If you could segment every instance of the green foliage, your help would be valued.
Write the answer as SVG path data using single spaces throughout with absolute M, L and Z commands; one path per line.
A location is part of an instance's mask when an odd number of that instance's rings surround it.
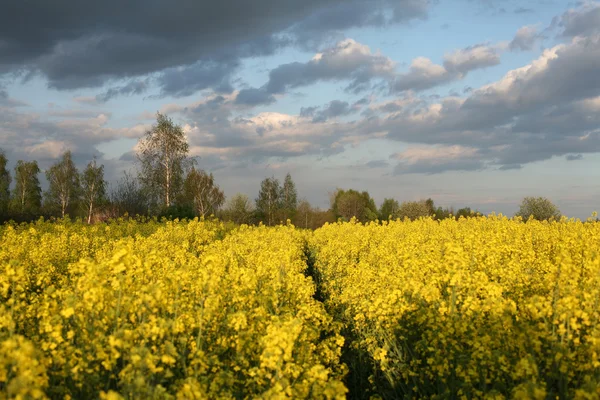
M 192 206 L 188 204 L 175 204 L 161 211 L 161 212 L 158 216 L 159 220 L 162 219 L 173 220 L 177 219 L 182 220 L 186 219 L 191 220 L 195 218 L 195 212 Z
M 427 217 L 433 215 L 432 208 L 432 202 L 425 201 L 421 200 L 422 201 L 412 201 L 404 202 L 401 204 L 397 214 L 399 219 L 406 219 L 415 220 L 422 217 Z
M 256 200 L 256 209 L 258 217 L 265 222 L 268 226 L 278 223 L 277 218 L 278 214 L 281 209 L 281 199 L 282 189 L 279 182 L 276 178 L 272 177 L 264 179 L 261 183 L 261 186 L 259 194 Z
M 10 195 L 10 190 L 11 176 L 9 171 L 7 168 L 8 161 L 3 151 L 0 148 L 0 220 L 6 217 L 8 213 L 9 209 Z
M 354 216 L 359 222 L 375 221 L 378 217 L 378 211 L 373 200 L 367 191 L 359 192 L 350 188 L 349 190 L 338 190 L 336 193 L 333 208 L 334 215 L 339 218 L 349 221 Z
M 390 198 L 385 198 L 380 208 L 379 213 L 379 219 L 383 221 L 396 218 L 400 206 L 397 200 Z
M 454 210 L 451 208 L 447 208 L 437 207 L 433 215 L 434 215 L 434 219 L 439 220 L 443 220 L 449 218 L 454 214 Z
M 231 221 L 238 225 L 245 224 L 250 224 L 252 221 L 253 212 L 253 208 L 248 196 L 238 193 L 230 198 L 228 202 L 223 213 L 224 219 Z
M 471 208 L 469 207 L 465 207 L 458 210 L 457 209 L 456 215 L 455 215 L 457 219 L 461 217 L 472 217 L 480 214 L 476 211 L 471 210 Z
M 525 221 L 531 217 L 536 220 L 542 220 L 559 219 L 561 215 L 558 209 L 549 199 L 542 197 L 525 197 L 520 204 L 520 208 L 516 215 L 522 217 Z
M 294 183 L 289 173 L 285 177 L 281 195 L 281 206 L 283 213 L 283 220 L 293 219 L 297 211 L 298 202 L 297 199 L 297 191 Z
M 183 186 L 182 203 L 193 210 L 194 214 L 200 217 L 206 217 L 210 215 L 214 215 L 225 202 L 225 197 L 224 193 L 215 182 L 212 173 L 208 174 L 203 170 L 193 167 L 187 175 Z
M 15 187 L 13 191 L 12 208 L 13 212 L 17 214 L 34 216 L 39 215 L 41 208 L 42 192 L 38 176 L 40 172 L 39 166 L 36 161 L 26 162 L 20 159 L 15 166 Z

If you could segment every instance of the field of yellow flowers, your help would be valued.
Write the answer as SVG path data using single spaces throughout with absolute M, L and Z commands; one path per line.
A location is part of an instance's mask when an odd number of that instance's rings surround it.
M 90 226 L 78 223 L 40 223 L 2 228 L 0 254 L 0 398 L 133 398 L 137 399 L 272 398 L 345 398 L 346 389 L 342 381 L 344 367 L 339 361 L 344 340 L 323 305 L 312 297 L 316 286 L 306 274 L 305 235 L 291 227 L 259 228 L 242 227 L 223 238 L 223 226 L 214 222 L 169 223 L 118 221 Z
M 438 221 L 428 219 L 361 224 L 355 222 L 328 224 L 312 233 L 289 226 L 229 228 L 217 221 L 175 221 L 169 222 L 121 220 L 93 225 L 67 221 L 0 226 L 0 398 L 134 399 L 291 398 L 317 399 L 364 398 L 492 398 L 497 399 L 600 398 L 600 224 L 562 219 L 554 222 L 523 221 L 494 216 Z
M 349 390 L 366 398 L 370 394 L 386 398 L 439 398 L 600 399 L 600 224 L 574 221 L 544 222 L 511 220 L 501 216 L 438 221 L 428 220 L 377 224 L 337 223 L 318 229 L 310 239 L 317 277 L 329 312 L 345 325 L 345 335 L 351 347 L 350 357 L 345 360 L 350 368 Z

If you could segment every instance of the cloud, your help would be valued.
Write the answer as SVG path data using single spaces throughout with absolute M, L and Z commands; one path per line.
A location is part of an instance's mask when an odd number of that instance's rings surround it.
M 545 50 L 542 55 L 527 65 L 510 71 L 500 80 L 472 90 L 466 98 L 446 97 L 433 102 L 425 102 L 421 99 L 408 97 L 403 105 L 386 102 L 370 105 L 370 110 L 375 113 L 353 125 L 355 129 L 370 135 L 384 132 L 386 138 L 406 143 L 445 146 L 460 146 L 478 149 L 479 158 L 466 164 L 456 161 L 441 166 L 429 159 L 416 162 L 405 162 L 399 171 L 426 171 L 425 163 L 436 169 L 464 169 L 480 167 L 482 162 L 484 167 L 505 169 L 568 154 L 582 154 L 600 152 L 600 81 L 595 77 L 600 76 L 600 34 L 587 37 L 575 37 L 569 42 Z
M 77 96 L 79 97 L 74 97 L 73 99 L 76 103 L 90 105 L 97 105 L 98 101 L 97 96 Z
M 309 107 L 301 107 L 300 116 L 302 118 L 306 118 L 313 117 L 315 113 L 318 109 L 320 107 L 316 106 L 313 106 Z
M 235 59 L 227 60 L 203 60 L 192 65 L 180 66 L 169 68 L 162 72 L 157 80 L 158 84 L 161 89 L 161 96 L 167 96 L 182 97 L 191 95 L 201 90 L 211 88 L 219 92 L 226 93 L 230 93 L 234 90 L 231 81 L 232 76 L 239 66 L 239 61 Z
M 518 50 L 525 51 L 532 50 L 535 44 L 540 38 L 540 36 L 537 31 L 536 27 L 532 26 L 524 26 L 519 29 L 516 34 L 512 41 L 510 42 L 509 47 L 512 51 Z
M 188 106 L 167 106 L 168 111 L 180 113 L 189 126 L 189 137 L 197 154 L 212 157 L 220 163 L 255 162 L 272 158 L 285 159 L 307 155 L 325 156 L 342 151 L 347 147 L 375 137 L 402 142 L 411 146 L 408 151 L 398 154 L 395 173 L 436 173 L 448 170 L 470 171 L 488 168 L 505 170 L 554 157 L 600 151 L 600 83 L 595 78 L 600 72 L 600 37 L 576 37 L 569 42 L 548 49 L 526 66 L 509 71 L 498 81 L 468 91 L 466 97 L 452 96 L 433 100 L 416 96 L 413 91 L 405 91 L 403 97 L 375 103 L 372 99 L 360 118 L 346 120 L 338 118 L 359 110 L 348 102 L 337 100 L 322 107 L 302 107 L 298 115 L 272 112 L 240 116 L 239 92 L 226 95 L 216 93 Z M 480 44 L 446 56 L 444 71 L 453 70 L 460 74 L 482 65 L 494 63 L 493 51 L 482 49 Z
M 447 83 L 455 79 L 457 79 L 458 75 L 449 73 L 443 66 L 435 64 L 429 59 L 425 57 L 418 57 L 412 61 L 408 72 L 398 76 L 392 85 L 392 92 L 400 92 L 410 90 L 420 91 L 424 90 Z
M 555 18 L 554 23 L 562 27 L 563 29 L 563 35 L 567 37 L 586 36 L 600 33 L 600 3 L 596 2 L 590 2 L 577 9 L 571 9 L 562 14 L 560 17 Z
M 111 87 L 105 92 L 96 96 L 96 101 L 104 103 L 110 100 L 115 97 L 125 95 L 138 95 L 144 93 L 148 89 L 149 85 L 149 81 L 147 80 L 132 80 L 121 86 Z
M 352 136 L 353 129 L 348 130 L 348 124 L 332 120 L 356 110 L 346 102 L 333 101 L 322 107 L 303 108 L 298 115 L 273 112 L 264 112 L 250 116 L 238 116 L 237 93 L 226 96 L 213 94 L 187 106 L 165 106 L 161 111 L 168 108 L 171 113 L 178 113 L 185 123 L 184 129 L 189 139 L 191 151 L 195 156 L 199 156 L 212 168 L 225 164 L 229 166 L 243 162 L 258 163 L 271 159 L 285 159 L 310 155 L 325 157 L 342 151 L 346 145 L 360 139 Z
M 236 97 L 235 102 L 237 104 L 251 106 L 264 105 L 273 104 L 276 100 L 274 96 L 263 89 L 251 88 L 240 90 Z
M 459 73 L 462 76 L 473 70 L 494 66 L 500 64 L 500 57 L 498 53 L 499 46 L 492 46 L 484 44 L 478 44 L 466 48 L 457 50 L 444 56 L 444 66 L 447 71 Z
M 524 167 L 520 164 L 505 164 L 500 167 L 499 170 L 506 171 L 515 170 L 519 170 L 523 168 Z
M 566 160 L 569 161 L 574 161 L 583 159 L 583 155 L 581 154 L 570 154 L 566 156 Z
M 410 90 L 419 91 L 425 90 L 464 78 L 468 72 L 478 69 L 497 65 L 500 63 L 499 46 L 492 46 L 481 44 L 454 51 L 445 55 L 443 65 L 436 64 L 426 57 L 420 57 L 416 58 L 412 61 L 408 72 L 398 75 L 391 84 L 391 91 L 396 93 Z
M 348 102 L 337 100 L 333 100 L 322 110 L 316 112 L 312 120 L 313 123 L 324 122 L 332 118 L 343 116 L 350 114 L 353 111 Z
M 456 145 L 452 146 L 420 147 L 412 147 L 402 152 L 391 156 L 399 162 L 393 171 L 396 174 L 421 173 L 432 174 L 448 171 L 471 171 L 483 169 L 485 165 L 479 152 L 478 149 Z
M 417 0 L 391 1 L 387 2 L 388 7 L 377 6 L 377 2 L 352 0 L 328 5 L 320 8 L 306 18 L 293 25 L 290 31 L 299 43 L 304 47 L 310 49 L 319 48 L 320 44 L 345 30 L 358 26 L 366 27 L 371 26 L 385 26 L 395 23 L 405 23 L 417 19 L 425 19 L 430 4 L 429 0 Z
M 0 122 L 0 138 L 2 138 L 2 146 L 7 152 L 13 162 L 19 159 L 36 159 L 40 164 L 42 169 L 48 166 L 63 152 L 68 149 L 72 150 L 75 161 L 82 166 L 94 156 L 101 158 L 102 154 L 97 150 L 96 145 L 120 138 L 139 138 L 148 127 L 141 125 L 123 128 L 116 128 L 110 127 L 110 115 L 102 113 L 93 114 L 85 110 L 53 110 L 47 114 L 39 114 L 31 112 L 18 112 L 14 110 L 6 109 Z
M 11 108 L 23 106 L 26 106 L 27 104 L 18 100 L 11 98 L 6 90 L 4 90 L 1 85 L 0 88 L 0 108 L 3 107 Z
M 386 168 L 390 165 L 388 161 L 384 160 L 374 160 L 367 162 L 365 165 L 366 167 L 375 169 L 382 168 Z
M 363 90 L 370 81 L 377 78 L 388 78 L 394 75 L 395 64 L 392 60 L 378 53 L 372 53 L 369 47 L 350 39 L 345 39 L 334 46 L 316 54 L 310 61 L 304 63 L 296 62 L 281 65 L 269 72 L 269 79 L 263 89 L 269 94 L 280 94 L 292 89 L 317 83 L 321 81 L 335 81 L 350 80 L 351 82 L 347 88 L 348 91 L 357 92 Z
M 34 0 L 26 5 L 19 3 L 5 5 L 0 18 L 3 33 L 0 48 L 0 74 L 24 71 L 29 75 L 38 74 L 47 79 L 50 87 L 61 90 L 98 87 L 106 82 L 157 75 L 157 82 L 163 95 L 183 96 L 195 90 L 210 88 L 220 91 L 232 91 L 229 79 L 242 59 L 272 54 L 282 47 L 293 45 L 306 46 L 309 42 L 322 43 L 319 39 L 336 34 L 345 29 L 405 22 L 426 17 L 429 0 L 308 0 L 301 2 L 294 0 L 271 1 L 259 0 L 251 3 L 241 0 L 205 3 L 189 1 L 176 7 L 167 3 L 158 3 L 150 7 L 143 0 L 134 0 L 125 5 L 115 0 L 86 4 L 67 2 L 50 5 L 42 0 Z M 22 29 L 22 20 L 28 20 L 28 29 Z

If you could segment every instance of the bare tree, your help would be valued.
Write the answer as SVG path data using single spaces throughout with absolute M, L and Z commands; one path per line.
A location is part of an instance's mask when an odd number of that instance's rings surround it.
M 117 183 L 116 187 L 111 190 L 110 197 L 110 201 L 115 210 L 116 215 L 124 215 L 126 212 L 129 216 L 144 215 L 148 212 L 148 201 L 143 190 L 140 187 L 137 181 L 133 175 L 125 171 L 124 170 L 123 176 Z
M 203 170 L 199 170 L 193 167 L 188 174 L 185 180 L 183 194 L 185 201 L 191 205 L 198 216 L 204 217 L 215 213 L 222 206 L 225 201 L 225 197 L 224 193 L 215 183 L 212 173 L 208 174 Z
M 312 227 L 313 223 L 313 210 L 310 204 L 307 200 L 303 199 L 299 203 L 297 207 L 297 211 L 295 217 L 296 222 L 296 226 L 300 226 L 306 229 L 310 226 Z
M 184 170 L 188 161 L 187 157 L 189 148 L 185 134 L 180 126 L 173 123 L 171 119 L 161 113 L 157 113 L 157 122 L 151 129 L 146 132 L 144 137 L 140 139 L 137 157 L 141 167 L 140 178 L 142 185 L 149 195 L 156 198 L 167 208 L 171 205 L 181 190 L 183 182 Z
M 88 224 L 91 223 L 92 217 L 96 206 L 106 200 L 106 182 L 104 179 L 104 165 L 97 165 L 95 158 L 89 163 L 80 178 L 82 187 L 82 204 L 84 207 L 87 214 L 87 220 Z

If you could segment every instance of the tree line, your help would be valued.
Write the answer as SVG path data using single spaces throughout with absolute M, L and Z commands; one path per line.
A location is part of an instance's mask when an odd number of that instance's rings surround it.
M 216 183 L 213 175 L 199 168 L 195 159 L 189 156 L 189 144 L 182 128 L 165 115 L 158 113 L 156 122 L 139 140 L 136 155 L 137 172 L 124 172 L 114 187 L 110 187 L 104 177 L 104 167 L 93 158 L 82 172 L 78 171 L 70 151 L 66 151 L 45 173 L 49 188 L 42 193 L 39 177 L 41 171 L 36 161 L 18 160 L 14 168 L 14 179 L 8 168 L 8 158 L 0 148 L 0 221 L 27 221 L 42 217 L 50 218 L 81 217 L 89 223 L 124 216 L 152 216 L 174 218 L 215 217 L 238 224 L 256 224 L 275 225 L 289 220 L 299 227 L 314 229 L 326 223 L 354 218 L 361 222 L 394 219 L 416 219 L 422 217 L 432 217 L 439 220 L 477 215 L 478 212 L 467 207 L 458 209 L 435 207 L 433 199 L 402 202 L 387 197 L 378 208 L 367 191 L 337 189 L 330 194 L 330 206 L 327 210 L 314 207 L 305 199 L 299 199 L 295 183 L 288 172 L 282 183 L 274 177 L 265 178 L 261 183 L 257 198 L 253 201 L 244 194 L 238 193 L 226 201 L 225 194 Z M 558 210 L 549 200 L 542 198 L 525 198 L 518 214 L 527 219 L 531 214 L 537 219 L 560 218 Z

